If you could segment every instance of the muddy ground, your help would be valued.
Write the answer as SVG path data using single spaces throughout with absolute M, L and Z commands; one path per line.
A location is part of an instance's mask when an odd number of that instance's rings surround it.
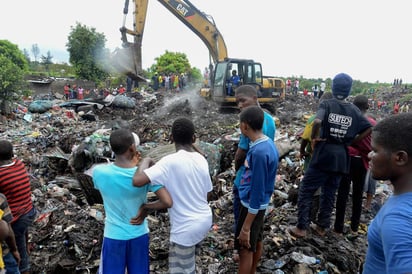
M 73 148 L 93 138 L 95 131 L 102 128 L 109 129 L 120 119 L 129 121 L 132 129 L 140 138 L 142 152 L 147 153 L 156 148 L 170 143 L 169 137 L 171 125 L 175 118 L 184 115 L 192 118 L 195 124 L 197 137 L 202 141 L 216 145 L 220 150 L 221 160 L 213 178 L 215 198 L 211 203 L 216 216 L 215 224 L 202 244 L 197 261 L 197 273 L 236 273 L 237 265 L 232 259 L 233 247 L 233 221 L 231 187 L 235 175 L 232 164 L 238 133 L 238 118 L 236 109 L 222 110 L 215 103 L 200 97 L 195 91 L 186 90 L 180 93 L 162 92 L 127 95 L 136 99 L 136 107 L 132 109 L 106 107 L 101 110 L 94 110 L 97 121 L 67 118 L 64 109 L 50 111 L 51 115 L 33 114 L 31 123 L 26 121 L 22 112 L 13 119 L 3 120 L 0 134 L 2 138 L 9 138 L 15 146 L 17 156 L 27 164 L 32 180 L 34 201 L 39 214 L 30 232 L 30 247 L 33 273 L 96 273 L 102 240 L 104 209 L 96 193 L 79 185 L 79 171 L 75 171 L 69 163 Z M 316 110 L 317 101 L 300 95 L 277 101 L 274 115 L 278 120 L 276 144 L 281 147 L 282 153 L 271 210 L 267 213 L 264 237 L 264 251 L 258 273 L 319 273 L 356 273 L 360 272 L 366 249 L 366 233 L 367 225 L 376 211 L 362 215 L 362 232 L 356 236 L 348 234 L 338 236 L 330 232 L 324 237 L 312 235 L 305 239 L 296 239 L 286 232 L 287 226 L 296 224 L 297 219 L 296 202 L 296 192 L 302 173 L 302 165 L 297 157 L 299 144 L 295 134 L 304 127 L 305 119 Z M 150 245 L 152 273 L 167 273 L 168 221 L 167 212 L 159 212 L 150 217 L 151 241 Z M 297 263 L 289 256 L 295 251 L 318 258 L 321 263 L 310 265 Z M 386 187 L 376 195 L 375 208 L 380 206 L 388 194 Z M 104 150 L 106 145 L 99 143 L 100 149 Z M 234 138 L 224 138 L 228 135 Z

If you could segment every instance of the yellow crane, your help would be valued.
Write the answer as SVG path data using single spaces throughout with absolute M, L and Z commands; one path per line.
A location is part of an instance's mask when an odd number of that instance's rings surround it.
M 264 76 L 261 64 L 251 59 L 229 58 L 227 48 L 222 35 L 217 28 L 212 16 L 209 15 L 199 10 L 189 0 L 157 0 L 200 38 L 209 50 L 210 56 L 210 77 L 211 86 L 202 88 L 201 93 L 202 96 L 210 97 L 223 105 L 235 103 L 233 88 L 230 78 L 235 70 L 238 77 L 237 85 L 250 84 L 255 86 L 258 90 L 258 100 L 262 103 L 271 103 L 275 101 L 277 96 L 283 93 L 285 88 L 284 81 L 279 78 Z M 142 43 L 149 0 L 133 0 L 134 4 L 134 15 L 133 30 L 126 27 L 126 17 L 128 13 L 129 4 L 129 0 L 125 0 L 123 25 L 120 29 L 125 54 L 128 58 L 120 58 L 124 61 L 122 68 L 126 74 L 136 80 L 143 79 L 142 74 Z M 128 35 L 133 36 L 133 42 L 128 41 Z

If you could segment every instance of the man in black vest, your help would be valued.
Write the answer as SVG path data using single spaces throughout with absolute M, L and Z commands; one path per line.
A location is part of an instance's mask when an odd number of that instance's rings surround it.
M 300 182 L 298 201 L 298 225 L 288 228 L 289 233 L 296 237 L 305 237 L 307 229 L 310 227 L 320 236 L 324 236 L 330 225 L 330 219 L 334 203 L 335 195 L 343 174 L 347 174 L 349 171 L 350 161 L 347 146 L 369 134 L 371 130 L 371 125 L 357 107 L 343 100 L 349 96 L 353 82 L 351 77 L 343 72 L 334 77 L 332 85 L 332 93 L 334 98 L 321 102 L 315 118 L 311 135 L 313 152 L 312 159 L 301 183 Z M 322 189 L 320 200 L 320 208 L 316 224 L 310 225 L 310 214 L 312 197 L 315 192 L 320 186 Z

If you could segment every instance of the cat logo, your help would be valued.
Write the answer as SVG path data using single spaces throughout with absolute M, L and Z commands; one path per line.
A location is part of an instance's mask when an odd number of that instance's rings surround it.
M 181 4 L 178 4 L 177 8 L 176 9 L 184 16 L 186 16 L 187 12 L 188 14 L 188 9 Z

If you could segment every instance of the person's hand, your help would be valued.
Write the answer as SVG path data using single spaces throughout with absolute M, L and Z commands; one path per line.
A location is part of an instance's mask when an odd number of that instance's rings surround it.
M 250 230 L 245 230 L 242 228 L 238 237 L 239 242 L 240 246 L 244 247 L 249 249 L 251 247 L 250 242 Z
M 132 161 L 136 164 L 134 165 L 138 165 L 141 159 L 141 153 L 138 151 L 136 151 L 135 156 L 134 154 Z
M 146 218 L 147 214 L 147 210 L 145 209 L 143 205 L 142 205 L 139 210 L 137 215 L 130 220 L 130 223 L 134 225 L 139 225 L 143 223 L 145 218 Z
M 15 259 L 18 266 L 20 264 L 21 258 L 19 253 L 17 249 L 14 251 L 10 251 Z
M 300 152 L 299 157 L 301 160 L 308 156 L 309 154 L 306 152 Z

